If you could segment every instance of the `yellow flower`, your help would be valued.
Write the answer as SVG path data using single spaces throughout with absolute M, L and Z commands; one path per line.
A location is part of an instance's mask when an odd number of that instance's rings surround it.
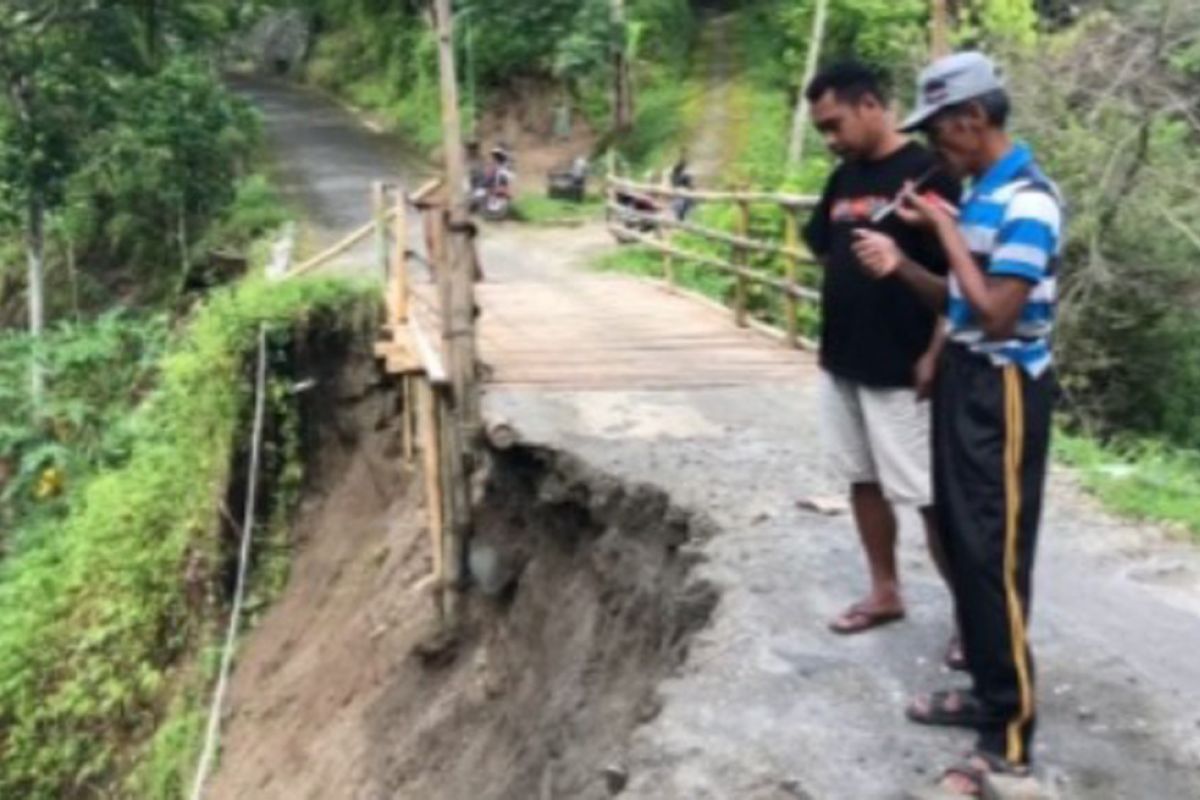
M 43 500 L 57 496 L 62 493 L 65 485 L 65 476 L 62 470 L 53 466 L 44 469 L 40 475 L 34 491 L 36 499 Z

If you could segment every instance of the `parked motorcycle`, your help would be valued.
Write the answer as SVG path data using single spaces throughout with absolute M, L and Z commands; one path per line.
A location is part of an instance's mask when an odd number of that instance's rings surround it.
M 614 198 L 617 209 L 609 208 L 606 213 L 610 229 L 617 241 L 624 244 L 637 242 L 636 234 L 654 233 L 660 226 L 656 218 L 661 216 L 664 210 L 663 205 L 659 199 L 647 193 L 623 189 L 617 189 Z
M 471 180 L 470 203 L 471 211 L 491 220 L 505 220 L 511 215 L 514 194 L 515 178 L 515 163 L 509 151 L 501 145 L 491 150 L 491 162 L 481 171 L 472 171 Z

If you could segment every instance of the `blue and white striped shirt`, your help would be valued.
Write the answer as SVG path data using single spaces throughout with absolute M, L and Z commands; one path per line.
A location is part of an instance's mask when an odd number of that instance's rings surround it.
M 1017 145 L 976 182 L 966 194 L 960 215 L 960 228 L 975 259 L 989 276 L 1020 278 L 1034 285 L 1019 318 L 1014 336 L 1006 340 L 987 339 L 975 312 L 966 300 L 954 275 L 949 280 L 948 327 L 950 339 L 990 358 L 995 365 L 1017 364 L 1035 378 L 1044 373 L 1052 363 L 1050 338 L 1053 330 L 1057 295 L 1057 276 L 1063 241 L 1063 199 L 1056 185 L 1043 174 L 1028 146 Z

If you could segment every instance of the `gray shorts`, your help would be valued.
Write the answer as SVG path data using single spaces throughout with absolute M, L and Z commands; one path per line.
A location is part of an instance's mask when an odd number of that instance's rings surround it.
M 818 388 L 818 419 L 825 462 L 832 475 L 841 482 L 850 484 L 875 483 L 881 485 L 885 497 L 894 504 L 924 507 L 932 506 L 930 407 L 928 402 L 918 401 L 914 389 L 874 389 L 821 371 Z

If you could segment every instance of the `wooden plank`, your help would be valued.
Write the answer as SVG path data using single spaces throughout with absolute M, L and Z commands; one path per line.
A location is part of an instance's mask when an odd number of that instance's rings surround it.
M 449 376 L 441 357 L 415 319 L 409 318 L 408 329 L 412 337 L 415 352 L 430 382 L 436 385 L 444 385 L 449 384 Z

